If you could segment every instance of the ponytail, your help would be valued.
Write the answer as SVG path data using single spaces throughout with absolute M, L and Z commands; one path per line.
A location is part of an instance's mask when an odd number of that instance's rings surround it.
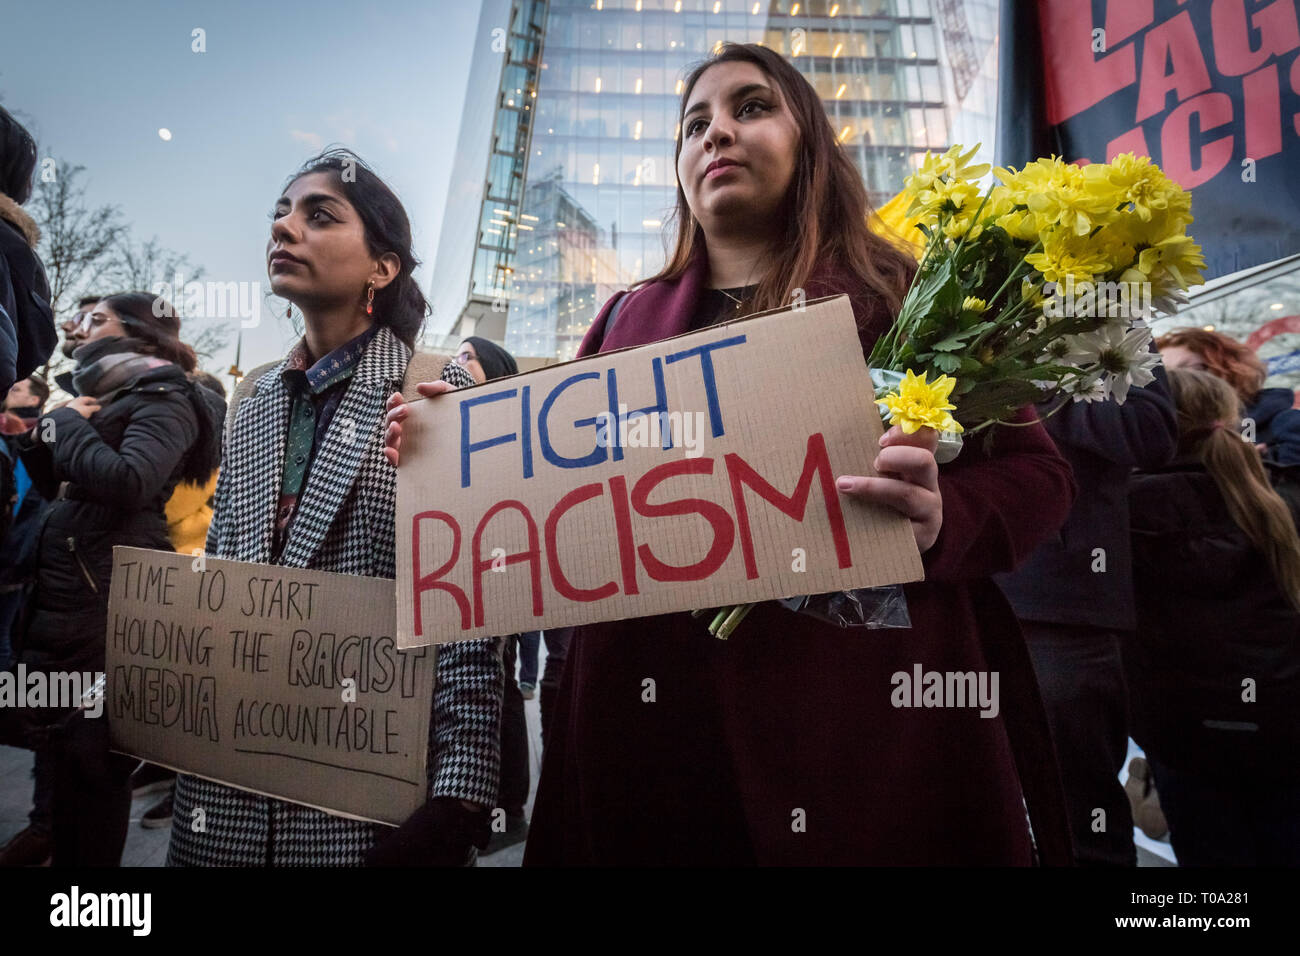
M 1169 369 L 1169 381 L 1178 409 L 1180 452 L 1195 453 L 1219 489 L 1232 520 L 1263 555 L 1287 601 L 1300 613 L 1300 539 L 1289 509 L 1271 485 L 1256 449 L 1236 432 L 1239 409 L 1236 394 L 1229 384 L 1204 371 L 1185 369 Z

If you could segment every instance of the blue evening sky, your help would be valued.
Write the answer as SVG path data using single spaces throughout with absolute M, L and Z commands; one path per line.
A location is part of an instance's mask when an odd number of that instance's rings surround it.
M 40 3 L 6 3 L 0 30 L 0 102 L 29 127 L 45 155 L 85 166 L 90 202 L 117 204 L 138 240 L 154 237 L 206 269 L 205 280 L 266 283 L 264 259 L 270 211 L 286 177 L 321 146 L 337 142 L 355 149 L 397 191 L 411 217 L 421 267 L 416 277 L 427 292 L 445 203 L 480 8 L 478 0 L 401 0 L 380 4 L 326 0 L 163 2 L 159 0 L 44 0 Z M 243 369 L 281 356 L 292 339 L 287 321 L 268 314 L 274 299 L 263 302 L 261 325 L 244 333 Z M 206 53 L 191 52 L 193 29 L 206 30 Z M 212 365 L 225 367 L 233 357 L 232 349 Z M 159 138 L 160 127 L 172 131 L 170 143 Z

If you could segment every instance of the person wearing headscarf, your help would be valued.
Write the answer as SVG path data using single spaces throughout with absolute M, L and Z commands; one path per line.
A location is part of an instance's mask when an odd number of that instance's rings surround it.
M 463 341 L 455 358 L 456 362 L 466 368 L 477 383 L 481 384 L 486 381 L 517 374 L 519 370 L 515 359 L 509 352 L 499 345 L 483 337 L 471 336 Z

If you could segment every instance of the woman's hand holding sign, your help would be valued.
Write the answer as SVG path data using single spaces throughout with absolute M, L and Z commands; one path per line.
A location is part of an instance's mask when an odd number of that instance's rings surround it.
M 410 411 L 401 393 L 395 391 L 386 402 L 385 437 L 385 455 L 394 467 L 398 466 L 402 431 L 402 423 Z M 429 398 L 455 390 L 455 386 L 444 381 L 418 383 L 416 388 L 420 395 Z
M 908 435 L 897 425 L 893 425 L 883 434 L 879 443 L 882 450 L 873 464 L 880 477 L 842 476 L 837 478 L 836 487 L 843 493 L 894 509 L 910 518 L 919 551 L 924 554 L 934 543 L 942 525 L 942 498 L 938 484 L 938 468 L 935 457 L 939 434 L 932 428 L 923 427 Z
M 455 358 L 444 366 L 442 376 L 438 381 L 417 383 L 416 389 L 420 396 L 430 398 L 456 389 L 482 383 L 487 379 L 473 342 L 478 342 L 483 349 L 496 352 L 484 358 L 494 370 L 501 369 L 513 375 L 517 370 L 513 357 L 492 343 L 476 338 L 464 342 Z M 395 392 L 386 402 L 385 439 L 385 455 L 394 467 L 398 466 L 403 421 L 409 412 L 401 392 Z

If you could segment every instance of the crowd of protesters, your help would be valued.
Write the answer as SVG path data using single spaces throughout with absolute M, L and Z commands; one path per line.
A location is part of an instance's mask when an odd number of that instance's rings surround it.
M 31 824 L 3 849 L 3 864 L 117 865 L 125 843 L 132 792 L 167 791 L 143 822 L 165 825 L 205 808 L 205 828 L 172 827 L 169 865 L 471 865 L 479 853 L 526 840 L 526 864 L 871 864 L 1134 865 L 1133 827 L 1157 807 L 1183 864 L 1300 864 L 1300 547 L 1295 522 L 1300 503 L 1300 414 L 1289 389 L 1263 389 L 1264 368 L 1249 350 L 1219 333 L 1185 330 L 1156 341 L 1166 368 L 1125 401 L 1026 407 L 1015 423 L 939 468 L 933 431 L 885 431 L 873 476 L 840 476 L 839 493 L 905 514 L 923 559 L 925 580 L 904 586 L 911 626 L 862 638 L 769 601 L 753 609 L 738 640 L 717 641 L 687 612 L 456 643 L 440 648 L 431 718 L 429 799 L 400 827 L 384 827 L 149 766 L 110 750 L 107 725 L 67 708 L 4 719 L 5 739 L 36 751 Z M 428 398 L 518 373 L 515 358 L 489 339 L 469 337 L 450 362 L 416 350 L 428 305 L 415 280 L 410 221 L 393 191 L 353 153 L 328 149 L 288 176 L 276 199 L 265 255 L 271 291 L 300 310 L 305 334 L 284 357 L 247 374 L 229 396 L 198 368 L 181 321 L 149 293 L 128 290 L 84 297 L 62 329 L 72 371 L 52 385 L 36 373 L 56 346 L 56 327 L 27 201 L 37 156 L 30 135 L 0 109 L 0 384 L 3 388 L 4 553 L 0 561 L 0 668 L 103 670 L 112 547 L 125 545 L 393 579 L 396 469 L 410 389 Z M 663 270 L 606 302 L 583 341 L 580 356 L 649 343 L 785 304 L 791 289 L 850 296 L 864 358 L 896 313 L 917 266 L 903 250 L 870 230 L 868 195 L 812 87 L 784 58 L 759 46 L 726 44 L 684 80 L 674 247 Z M 998 671 L 1002 706 L 992 718 L 962 707 L 920 712 L 891 706 L 889 675 L 918 661 L 950 671 Z M 548 647 L 541 697 L 544 759 L 531 821 L 524 818 L 531 772 L 524 703 L 536 695 L 539 640 Z M 320 468 L 342 420 L 370 422 L 360 455 Z M 672 701 L 645 707 L 638 689 L 650 673 Z M 1130 737 L 1147 754 L 1120 784 Z M 816 824 L 791 826 L 793 807 Z

